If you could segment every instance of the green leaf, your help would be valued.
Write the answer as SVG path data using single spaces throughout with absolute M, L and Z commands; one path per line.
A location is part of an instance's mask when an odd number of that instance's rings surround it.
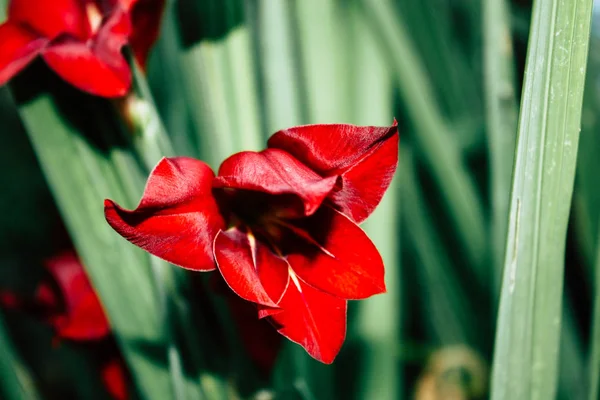
M 516 139 L 517 123 L 517 107 L 514 83 L 514 72 L 515 66 L 513 57 L 512 40 L 508 18 L 509 14 L 508 5 L 505 0 L 485 0 L 483 4 L 483 27 L 485 39 L 484 65 L 485 71 L 485 87 L 487 119 L 488 151 L 491 166 L 490 183 L 492 210 L 492 243 L 493 261 L 495 269 L 493 287 L 496 293 L 500 286 L 506 241 L 509 207 L 511 178 Z
M 563 303 L 560 344 L 559 364 L 558 399 L 584 399 L 586 387 L 583 385 L 585 373 L 585 346 L 576 319 L 576 310 L 567 297 Z
M 489 283 L 488 272 L 484 262 L 487 250 L 486 235 L 482 206 L 473 182 L 462 159 L 461 151 L 441 114 L 432 92 L 432 88 L 422 63 L 415 49 L 415 45 L 409 36 L 400 16 L 396 12 L 390 1 L 384 0 L 361 0 L 368 24 L 377 35 L 384 52 L 389 58 L 389 63 L 393 66 L 400 95 L 411 123 L 415 130 L 414 138 L 419 150 L 432 173 L 440 189 L 459 238 L 478 282 L 485 289 Z
M 593 291 L 594 297 L 592 320 L 592 325 L 589 361 L 589 387 L 588 400 L 598 400 L 600 393 L 600 240 L 596 247 L 596 261 L 594 266 L 595 274 L 594 290 Z
M 112 198 L 128 206 L 133 206 L 141 194 L 144 183 L 143 168 L 133 153 L 125 147 L 115 147 L 119 142 L 115 135 L 119 130 L 107 104 L 101 100 L 73 93 L 68 102 L 70 121 L 58 106 L 65 104 L 51 94 L 43 93 L 21 102 L 19 110 L 42 168 L 80 256 L 109 316 L 116 337 L 131 368 L 140 393 L 146 398 L 181 398 L 181 384 L 172 373 L 175 366 L 171 357 L 173 349 L 169 324 L 164 323 L 166 316 L 164 287 L 161 283 L 172 267 L 155 265 L 157 261 L 125 241 L 111 229 L 105 221 L 102 210 L 103 198 Z M 188 394 L 195 396 L 200 394 L 198 384 L 187 381 L 186 390 Z M 72 119 L 76 115 L 84 121 Z
M 256 49 L 261 96 L 262 108 L 265 118 L 266 134 L 269 135 L 280 129 L 302 124 L 308 122 L 308 108 L 305 88 L 302 84 L 302 75 L 300 69 L 301 62 L 298 43 L 294 41 L 294 2 L 260 0 L 248 6 L 248 22 L 255 40 L 254 45 Z
M 0 397 L 7 400 L 20 400 L 27 399 L 35 400 L 40 398 L 31 376 L 23 364 L 15 350 L 4 324 L 3 317 L 0 313 Z
M 441 2 L 437 0 L 424 0 L 419 2 L 407 1 L 395 3 L 407 30 L 417 45 L 415 49 L 421 54 L 422 63 L 429 73 L 431 84 L 436 89 L 434 94 L 439 101 L 440 109 L 454 127 L 463 149 L 470 150 L 482 143 L 481 126 L 483 111 L 480 89 L 481 82 L 477 79 L 473 79 L 474 74 L 478 73 L 479 63 L 472 63 L 474 48 L 464 45 L 456 33 L 456 19 L 455 14 L 457 10 L 470 13 L 464 5 L 456 5 L 449 1 Z M 471 125 L 478 129 L 457 129 L 461 126 L 467 126 Z M 472 36 L 478 36 L 480 29 L 474 29 Z
M 227 157 L 235 152 L 245 150 L 258 150 L 263 147 L 262 123 L 255 79 L 256 75 L 253 48 L 251 44 L 251 34 L 249 28 L 239 24 L 240 15 L 243 15 L 243 8 L 238 0 L 228 0 L 221 2 L 208 1 L 197 6 L 203 9 L 194 11 L 190 6 L 186 10 L 189 14 L 186 21 L 178 21 L 183 35 L 189 28 L 186 23 L 205 24 L 208 32 L 195 38 L 187 47 L 181 48 L 176 59 L 180 65 L 180 72 L 183 83 L 183 94 L 190 112 L 190 119 L 199 144 L 198 156 L 215 168 Z
M 402 214 L 405 225 L 407 242 L 411 244 L 418 261 L 415 274 L 420 283 L 419 285 L 428 289 L 417 293 L 419 303 L 428 317 L 422 321 L 431 331 L 431 337 L 435 339 L 436 344 L 447 345 L 463 343 L 473 346 L 483 337 L 480 323 L 476 319 L 473 307 L 442 243 L 439 235 L 427 209 L 423 206 L 425 198 L 417 176 L 413 154 L 409 148 L 402 147 L 401 159 L 399 167 L 401 176 L 403 198 L 402 203 Z
M 511 196 L 510 215 L 502 289 L 497 327 L 492 382 L 492 400 L 553 399 L 556 392 L 560 324 L 562 303 L 565 241 L 573 187 L 579 134 L 592 5 L 592 0 L 550 0 L 535 2 L 529 43 L 521 108 Z
M 335 393 L 342 398 L 353 395 L 357 398 L 387 400 L 400 399 L 404 384 L 401 372 L 402 365 L 399 361 L 396 350 L 401 336 L 401 319 L 403 314 L 401 298 L 402 292 L 402 266 L 400 258 L 400 201 L 399 197 L 400 177 L 400 165 L 395 177 L 381 202 L 373 213 L 361 226 L 373 241 L 384 260 L 387 292 L 359 302 L 350 302 L 350 315 L 357 314 L 349 318 L 348 345 L 352 344 L 359 349 L 363 361 L 354 367 L 356 371 L 355 383 L 351 387 L 352 393 L 344 392 L 342 386 Z M 336 104 L 338 110 L 332 109 L 329 116 L 331 121 L 341 113 L 347 117 L 342 121 L 360 125 L 390 125 L 393 120 L 393 78 L 385 57 L 376 43 L 377 38 L 363 20 L 360 8 L 353 4 L 344 13 L 339 10 L 335 13 L 342 16 L 343 24 L 338 20 L 336 33 L 331 34 L 334 38 L 341 36 L 352 39 L 344 47 L 346 54 L 341 59 L 347 67 L 347 73 L 339 73 L 347 82 L 337 82 L 336 91 L 323 82 L 314 96 L 327 100 L 328 95 L 337 97 L 328 100 Z M 341 362 L 337 367 L 340 372 L 349 371 Z M 344 96 L 344 85 L 354 96 Z M 329 50 L 334 57 L 333 50 L 338 48 L 334 42 Z M 305 19 L 308 26 L 315 17 Z M 315 122 L 328 122 L 327 116 L 323 115 L 324 121 Z M 320 59 L 323 65 L 322 59 L 327 55 L 325 51 Z M 325 80 L 327 73 L 320 78 Z

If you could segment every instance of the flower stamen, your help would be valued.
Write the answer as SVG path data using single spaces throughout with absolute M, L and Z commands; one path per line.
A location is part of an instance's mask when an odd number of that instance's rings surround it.
M 335 255 L 329 251 L 320 244 L 305 231 L 297 227 L 282 220 L 276 219 L 270 220 L 292 231 L 293 233 L 309 242 L 311 244 L 317 247 L 324 253 L 330 257 L 336 259 Z
M 258 264 L 257 263 L 257 247 L 256 238 L 248 226 L 247 228 L 247 233 L 246 233 L 249 244 L 251 251 L 251 255 L 253 263 L 255 269 L 257 269 Z
M 93 33 L 97 32 L 100 27 L 102 23 L 103 17 L 97 5 L 93 2 L 86 2 L 86 12 L 91 29 Z
M 290 266 L 289 268 L 288 266 L 288 271 L 289 275 L 291 278 L 298 291 L 302 294 L 302 290 L 298 279 L 296 275 Z

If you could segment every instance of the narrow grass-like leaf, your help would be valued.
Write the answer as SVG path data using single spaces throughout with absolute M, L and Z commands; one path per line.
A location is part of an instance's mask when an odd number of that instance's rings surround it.
M 528 52 L 520 115 L 503 280 L 496 336 L 491 395 L 492 400 L 551 399 L 556 395 L 559 340 L 562 301 L 565 241 L 572 194 L 579 134 L 592 5 L 592 0 L 554 0 L 535 2 Z
M 182 74 L 179 61 L 181 48 L 180 41 L 179 28 L 176 20 L 174 7 L 168 4 L 166 5 L 159 38 L 149 59 L 147 74 L 149 84 L 171 142 L 177 155 L 198 157 L 199 151 L 198 137 L 192 128 L 190 113 L 197 111 L 189 107 L 186 97 L 181 94 L 185 92 L 185 78 Z
M 402 188 L 402 217 L 405 225 L 407 242 L 410 242 L 419 261 L 419 266 L 417 274 L 420 278 L 421 285 L 428 289 L 421 292 L 419 299 L 428 317 L 423 323 L 431 328 L 433 338 L 441 345 L 448 345 L 460 343 L 475 345 L 480 338 L 481 330 L 465 291 L 455 273 L 449 258 L 441 243 L 440 236 L 436 231 L 435 226 L 423 205 L 424 197 L 417 178 L 413 155 L 410 149 L 403 147 L 399 168 L 401 176 Z
M 109 147 L 106 154 L 88 141 L 101 129 L 107 141 L 115 133 L 97 113 L 107 109 L 106 104 L 90 104 L 87 98 L 78 104 L 80 115 L 90 115 L 95 124 L 91 124 L 81 131 L 63 119 L 54 98 L 48 94 L 40 94 L 35 98 L 21 104 L 19 109 L 32 143 L 76 247 L 107 312 L 117 339 L 131 368 L 140 393 L 147 398 L 171 398 L 173 394 L 167 361 L 168 338 L 166 328 L 160 319 L 162 314 L 160 301 L 152 274 L 149 256 L 124 241 L 110 229 L 104 220 L 101 201 L 105 198 L 113 198 L 129 206 L 133 205 L 143 186 L 143 177 L 135 160 L 130 152 Z M 190 394 L 195 394 L 199 388 L 189 384 Z
M 429 74 L 431 83 L 436 89 L 434 94 L 439 101 L 440 109 L 454 129 L 454 133 L 460 141 L 463 149 L 469 150 L 482 143 L 481 127 L 483 112 L 480 90 L 481 81 L 472 78 L 476 72 L 471 64 L 469 51 L 473 49 L 462 46 L 455 28 L 454 8 L 457 6 L 448 1 L 442 2 L 435 0 L 426 0 L 419 2 L 397 2 L 397 8 L 411 36 L 417 44 L 416 49 L 421 56 L 423 65 Z M 480 30 L 474 30 L 473 34 L 478 35 Z
M 292 16 L 294 28 L 291 33 L 291 40 L 295 45 L 300 63 L 295 68 L 297 79 L 302 85 L 302 94 L 306 95 L 305 103 L 308 123 L 350 123 L 353 116 L 351 106 L 358 96 L 350 96 L 351 86 L 360 83 L 356 71 L 367 71 L 355 64 L 355 57 L 350 60 L 347 55 L 361 51 L 365 43 L 356 43 L 362 39 L 355 30 L 354 25 L 347 20 L 344 11 L 357 8 L 350 1 L 343 5 L 333 1 L 311 0 L 303 1 L 293 1 L 294 5 Z M 361 73 L 360 78 L 366 77 Z
M 508 5 L 505 0 L 485 0 L 483 4 L 483 27 L 485 43 L 484 60 L 488 145 L 488 152 L 491 166 L 490 183 L 492 211 L 491 238 L 492 242 L 493 264 L 495 268 L 493 288 L 495 293 L 499 290 L 504 260 L 504 255 L 509 207 L 510 188 L 517 129 L 517 107 L 514 84 L 514 71 L 515 67 L 513 56 Z
M 392 4 L 386 0 L 362 0 L 363 8 L 373 30 L 378 34 L 384 51 L 389 57 L 389 61 L 394 68 L 398 87 L 411 124 L 415 127 L 418 146 L 441 190 L 459 238 L 478 282 L 485 289 L 488 285 L 489 277 L 484 261 L 487 245 L 482 206 L 473 182 L 462 159 L 461 152 L 445 121 L 442 117 L 432 92 L 432 87 L 425 73 L 413 43 Z
M 561 335 L 560 340 L 558 393 L 557 398 L 569 400 L 584 400 L 586 387 L 581 383 L 585 382 L 585 348 L 575 316 L 576 310 L 569 299 L 565 298 L 562 309 Z
M 589 371 L 588 400 L 598 400 L 600 393 L 600 240 L 596 247 L 596 261 L 594 266 L 595 274 L 595 279 L 593 293 L 593 306 L 591 338 L 589 357 Z
M 247 2 L 247 12 L 248 22 L 251 27 L 257 56 L 257 66 L 259 77 L 262 110 L 265 120 L 266 136 L 280 129 L 307 123 L 308 115 L 307 100 L 302 91 L 306 89 L 300 84 L 302 77 L 299 69 L 302 63 L 298 49 L 294 42 L 293 10 L 294 2 L 260 0 L 253 2 Z
M 400 228 L 399 171 L 378 207 L 362 226 L 375 244 L 383 258 L 386 270 L 385 277 L 387 292 L 364 301 L 349 304 L 352 310 L 356 310 L 356 316 L 349 322 L 354 331 L 349 332 L 349 339 L 362 346 L 362 363 L 354 368 L 358 371 L 354 388 L 357 398 L 386 400 L 399 399 L 403 390 L 403 382 L 400 362 L 395 351 L 400 339 L 400 323 L 402 314 L 401 291 Z M 332 101 L 336 102 L 340 110 L 331 110 L 331 117 L 338 113 L 342 113 L 349 118 L 348 122 L 359 125 L 389 125 L 393 119 L 393 80 L 391 71 L 381 50 L 376 44 L 376 38 L 361 16 L 361 11 L 355 2 L 351 2 L 346 13 L 340 13 L 344 19 L 342 24 L 338 21 L 337 29 L 333 36 L 342 34 L 349 39 L 344 48 L 346 53 L 344 58 L 347 84 L 334 91 Z M 343 91 L 346 85 L 354 96 L 346 98 Z M 327 91 L 328 87 L 323 85 L 322 90 Z M 335 56 L 334 48 L 330 55 Z
M 35 400 L 40 398 L 31 376 L 25 367 L 16 351 L 5 327 L 2 315 L 0 313 L 0 398 L 8 400 L 19 400 L 28 399 Z
M 213 4 L 209 1 L 202 5 L 203 13 L 190 11 L 190 18 L 197 24 L 206 24 L 207 36 L 200 36 L 186 48 L 180 49 L 179 54 L 181 78 L 183 82 L 184 96 L 190 111 L 190 116 L 199 145 L 199 156 L 216 169 L 222 160 L 235 152 L 243 150 L 259 150 L 263 145 L 262 127 L 256 94 L 254 63 L 249 30 L 238 21 L 245 11 L 238 0 L 230 0 Z M 180 30 L 185 30 L 190 28 L 181 22 Z
M 595 280 L 596 249 L 600 214 L 600 187 L 597 183 L 598 172 L 600 168 L 600 159 L 597 154 L 600 147 L 600 136 L 597 134 L 600 124 L 597 114 L 600 107 L 600 99 L 597 88 L 600 77 L 600 37 L 598 24 L 593 24 L 588 60 L 588 70 L 586 74 L 586 89 L 584 95 L 584 107 L 582 117 L 582 129 L 577 169 L 576 188 L 574 195 L 574 218 L 576 225 L 576 231 L 578 248 L 585 260 L 588 272 L 587 276 L 590 282 Z

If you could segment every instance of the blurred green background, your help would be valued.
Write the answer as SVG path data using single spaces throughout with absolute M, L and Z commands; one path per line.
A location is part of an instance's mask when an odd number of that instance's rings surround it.
M 533 7 L 538 7 L 536 38 L 552 47 L 565 44 L 565 58 L 583 52 L 583 57 L 570 59 L 572 71 L 586 66 L 588 1 L 463 0 L 168 0 L 159 40 L 153 49 L 146 75 L 136 71 L 135 94 L 119 105 L 65 88 L 39 62 L 0 92 L 0 287 L 20 292 L 30 291 L 41 274 L 40 260 L 68 244 L 64 224 L 101 298 L 132 376 L 133 399 L 240 398 L 269 399 L 488 399 L 496 335 L 505 335 L 515 324 L 496 327 L 507 247 L 510 252 L 509 216 L 513 172 L 519 178 L 519 166 L 513 167 L 521 96 L 535 100 L 535 88 L 522 92 Z M 269 135 L 280 129 L 301 124 L 337 122 L 364 125 L 389 125 L 397 118 L 401 138 L 399 167 L 393 184 L 377 210 L 363 226 L 385 258 L 388 293 L 349 306 L 347 341 L 333 366 L 320 365 L 292 343 L 284 343 L 271 374 L 258 374 L 241 342 L 222 295 L 213 292 L 207 280 L 157 261 L 119 238 L 104 222 L 102 200 L 109 197 L 126 206 L 135 206 L 149 170 L 162 155 L 186 155 L 203 159 L 215 168 L 234 151 L 263 149 Z M 597 382 L 600 369 L 600 337 L 591 330 L 600 319 L 596 288 L 600 209 L 598 114 L 600 110 L 600 15 L 594 13 L 583 108 L 577 106 L 577 81 L 567 73 L 565 86 L 552 86 L 562 75 L 550 68 L 548 88 L 575 96 L 565 114 L 582 123 L 572 204 L 568 175 L 559 197 L 543 192 L 539 215 L 552 221 L 538 226 L 540 260 L 553 259 L 559 266 L 547 282 L 533 281 L 531 291 L 550 287 L 558 301 L 548 312 L 561 341 L 544 343 L 539 352 L 557 353 L 557 371 L 523 376 L 523 391 L 506 392 L 496 387 L 493 399 L 545 399 L 543 386 L 553 387 L 557 379 L 557 399 L 597 399 Z M 53 348 L 50 331 L 15 311 L 4 310 L 0 329 L 0 394 L 6 398 L 105 398 L 87 354 L 68 342 Z M 543 312 L 522 315 L 524 327 L 513 330 L 515 340 L 529 341 L 531 353 L 542 330 L 526 330 L 546 318 Z M 544 241 L 555 218 L 564 249 Z M 506 356 L 523 358 L 521 368 L 535 370 L 535 358 L 526 352 Z M 568 209 L 548 215 L 543 205 L 553 199 Z M 561 23 L 576 33 L 560 43 Z M 515 197 L 512 212 L 518 215 L 528 206 Z M 527 115 L 521 111 L 520 138 L 526 137 Z M 552 166 L 543 165 L 548 181 L 554 180 Z M 543 13 L 545 1 L 554 13 Z M 543 21 L 554 21 L 545 32 Z M 539 308 L 545 297 L 535 297 Z

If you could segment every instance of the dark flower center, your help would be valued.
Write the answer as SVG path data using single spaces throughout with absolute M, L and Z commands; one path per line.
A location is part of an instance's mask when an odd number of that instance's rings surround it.
M 250 232 L 262 243 L 267 245 L 276 253 L 281 255 L 281 250 L 285 248 L 285 243 L 289 242 L 290 236 L 297 238 L 299 233 L 294 230 L 293 221 L 304 218 L 302 201 L 296 196 L 291 194 L 283 194 L 275 195 L 261 192 L 226 188 L 216 190 L 215 195 L 224 209 L 224 214 L 228 216 L 227 220 L 229 227 L 237 227 L 244 231 Z

